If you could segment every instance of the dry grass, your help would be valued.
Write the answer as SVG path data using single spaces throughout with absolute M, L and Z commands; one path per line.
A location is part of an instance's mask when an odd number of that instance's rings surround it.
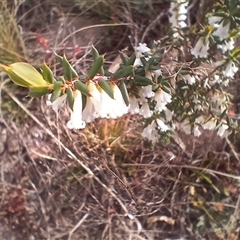
M 213 134 L 208 132 L 199 140 L 177 132 L 169 144 L 160 143 L 155 146 L 143 141 L 140 136 L 142 128 L 137 117 L 127 116 L 113 121 L 99 120 L 91 124 L 83 131 L 70 131 L 65 125 L 68 115 L 66 108 L 57 116 L 45 104 L 44 99 L 33 99 L 26 97 L 27 92 L 9 85 L 2 79 L 0 88 L 1 92 L 0 145 L 0 224 L 1 240 L 17 239 L 21 240 L 30 239 L 62 239 L 76 240 L 107 239 L 111 240 L 124 239 L 140 240 L 167 239 L 226 239 L 237 240 L 239 233 L 238 225 L 240 200 L 239 195 L 239 150 L 237 142 L 221 140 Z M 72 61 L 77 62 L 78 71 L 83 73 L 89 64 L 88 55 L 92 41 L 96 41 L 96 36 L 102 33 L 102 29 L 88 32 L 87 38 L 83 38 L 85 26 L 74 24 L 75 29 L 69 29 L 69 11 L 64 11 L 57 5 L 61 17 L 41 28 L 40 36 L 48 42 L 47 49 L 36 38 L 36 32 L 26 30 L 23 41 L 30 46 L 28 56 L 40 59 L 33 64 L 38 65 L 44 59 L 53 64 L 52 57 L 48 50 L 67 51 Z M 136 29 L 136 11 L 128 7 L 124 8 L 125 13 L 119 24 L 129 24 L 129 29 L 124 32 L 121 39 L 130 31 L 134 39 L 130 41 L 133 45 L 139 41 L 139 34 L 147 30 L 146 35 L 153 34 L 154 25 L 148 28 L 141 21 Z M 77 45 L 84 51 L 80 56 L 73 55 Z M 95 28 L 97 22 L 88 22 L 91 30 Z M 42 4 L 38 9 L 45 9 Z M 152 6 L 153 2 L 147 1 Z M 81 44 L 77 44 L 81 40 Z
M 168 238 L 201 239 L 238 239 L 237 222 L 239 211 L 238 203 L 239 171 L 239 162 L 230 151 L 219 151 L 213 146 L 206 146 L 203 139 L 198 144 L 198 149 L 208 148 L 207 153 L 195 151 L 192 159 L 175 144 L 166 145 L 160 144 L 154 147 L 148 143 L 142 142 L 139 131 L 135 127 L 134 120 L 126 116 L 123 121 L 110 122 L 101 121 L 94 123 L 96 131 L 92 131 L 92 126 L 81 132 L 71 132 L 65 126 L 65 118 L 56 120 L 51 110 L 46 108 L 44 102 L 36 100 L 29 105 L 16 98 L 11 92 L 7 95 L 29 116 L 28 120 L 18 125 L 8 119 L 6 110 L 3 114 L 8 138 L 7 147 L 1 158 L 1 213 L 2 217 L 1 226 L 5 229 L 3 239 L 9 239 L 13 236 L 23 239 L 67 239 L 164 239 Z M 207 138 L 216 138 L 208 134 Z M 119 136 L 118 131 L 124 132 Z
M 24 42 L 22 36 L 21 28 L 16 20 L 15 16 L 19 6 L 17 5 L 10 9 L 7 5 L 7 1 L 1 0 L 0 3 L 0 53 L 1 57 L 0 58 L 0 62 L 5 64 L 10 63 L 17 61 L 22 61 L 27 59 L 26 56 L 26 50 Z

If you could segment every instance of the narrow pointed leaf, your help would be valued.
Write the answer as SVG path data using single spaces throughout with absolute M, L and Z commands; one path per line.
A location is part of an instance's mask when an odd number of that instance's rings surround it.
M 162 90 L 166 92 L 167 93 L 171 94 L 171 92 L 170 88 L 169 88 L 164 85 L 162 85 Z
M 80 81 L 76 81 L 75 84 L 75 88 L 79 90 L 80 92 L 86 96 L 89 96 L 89 91 L 88 86 Z
M 68 103 L 70 108 L 73 110 L 74 99 L 73 92 L 71 88 L 67 88 L 66 91 Z
M 42 67 L 42 75 L 44 79 L 45 80 L 50 83 L 52 84 L 55 80 L 53 76 L 53 72 L 51 70 L 46 64 L 45 61 Z
M 100 56 L 98 51 L 93 45 L 92 47 L 92 53 L 94 61 L 96 61 L 96 59 Z M 105 73 L 103 66 L 99 69 L 98 73 L 104 75 L 104 71 Z
M 87 96 L 83 94 L 82 95 L 82 112 L 85 108 L 87 103 Z
M 62 60 L 63 64 L 64 73 L 64 77 L 66 81 L 71 81 L 72 79 L 72 71 L 71 66 L 67 59 L 66 60 L 66 56 L 64 55 Z
M 91 79 L 93 79 L 100 70 L 103 65 L 104 61 L 104 57 L 102 56 L 98 56 L 100 57 L 97 57 L 93 64 L 88 72 L 88 77 Z
M 61 76 L 57 78 L 57 81 L 62 81 L 60 82 L 65 83 L 66 82 L 63 76 Z
M 123 98 L 126 105 L 127 106 L 129 106 L 129 95 L 125 84 L 124 81 L 121 81 L 120 86 L 119 84 L 119 88 L 121 92 Z
M 123 53 L 122 52 L 118 53 L 120 54 L 120 57 L 122 61 L 123 65 L 127 66 L 127 60 Z
M 55 52 L 54 53 L 54 54 L 61 65 L 63 66 L 63 57 L 59 55 Z
M 146 66 L 147 62 L 146 58 L 144 57 L 140 57 L 140 59 L 144 67 Z
M 152 91 L 155 92 L 159 89 L 160 85 L 161 84 L 157 84 L 153 86 Z
M 117 80 L 123 77 L 129 76 L 133 71 L 134 67 L 132 66 L 127 66 L 123 68 L 117 71 L 117 72 L 113 74 L 113 78 L 116 80 Z
M 61 96 L 62 91 L 61 87 L 62 88 L 63 83 L 61 81 L 57 81 L 55 82 L 54 83 L 54 90 L 51 96 L 51 97 L 50 101 L 52 102 L 56 100 L 57 98 Z
M 135 82 L 136 85 L 140 86 L 144 86 L 153 85 L 153 81 L 151 79 L 141 76 L 136 75 L 134 78 Z
M 98 83 L 101 88 L 112 98 L 114 99 L 114 94 L 113 90 L 106 80 L 102 78 L 101 78 L 99 82 Z
M 41 87 L 41 86 L 39 87 L 30 87 L 29 90 L 29 95 L 32 97 L 41 97 L 47 94 L 52 92 L 51 86 L 45 86 Z
M 128 66 L 133 65 L 136 59 L 136 55 L 134 52 L 131 57 L 127 60 L 126 65 Z
M 98 51 L 93 45 L 91 51 L 92 53 L 94 61 L 95 60 L 100 56 Z

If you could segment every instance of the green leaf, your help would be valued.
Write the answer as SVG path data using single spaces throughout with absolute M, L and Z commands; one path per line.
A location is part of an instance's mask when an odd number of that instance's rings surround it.
M 91 50 L 93 57 L 94 60 L 96 60 L 100 55 L 97 49 L 92 45 L 92 49 Z
M 114 94 L 113 90 L 106 80 L 102 78 L 101 77 L 98 83 L 101 88 L 112 98 L 114 99 Z
M 144 57 L 140 57 L 140 59 L 144 67 L 146 66 L 147 62 L 146 58 Z
M 50 83 L 52 83 L 50 84 L 54 83 L 55 80 L 53 76 L 53 72 L 51 70 L 46 64 L 45 61 L 42 67 L 42 75 L 44 79 L 45 80 Z
M 152 91 L 155 92 L 159 89 L 160 85 L 161 84 L 157 84 L 153 86 Z
M 23 87 L 29 87 L 29 84 L 17 75 L 10 71 L 5 71 L 8 75 L 11 80 L 17 85 Z
M 80 92 L 86 96 L 89 96 L 89 91 L 88 86 L 80 81 L 76 81 L 75 84 L 75 88 L 79 90 Z
M 54 53 L 54 54 L 61 65 L 63 66 L 63 57 L 59 55 L 55 52 Z
M 65 83 L 66 82 L 63 76 L 61 76 L 57 78 L 57 81 L 62 81 L 60 82 Z
M 127 59 L 123 53 L 122 52 L 118 53 L 120 54 L 120 57 L 122 61 L 123 65 L 124 67 L 124 65 L 127 66 Z
M 144 86 L 153 85 L 153 81 L 151 79 L 141 76 L 136 75 L 134 78 L 134 81 L 136 85 L 140 86 Z
M 72 81 L 72 71 L 71 66 L 67 59 L 66 60 L 66 56 L 64 55 L 62 60 L 63 64 L 64 73 L 64 77 L 66 81 Z
M 147 61 L 146 62 L 145 67 L 144 65 L 144 69 L 146 72 L 151 70 L 149 69 L 152 68 L 154 67 L 155 69 L 154 70 L 160 69 L 159 68 L 159 66 L 153 66 L 154 62 L 155 62 L 155 58 L 153 57 L 151 58 Z
M 234 59 L 239 58 L 240 56 L 240 49 L 239 48 L 235 48 L 231 53 L 231 57 Z
M 100 70 L 103 65 L 104 61 L 104 57 L 102 56 L 98 56 L 100 57 L 97 57 L 93 64 L 88 72 L 88 77 L 91 79 L 93 79 Z
M 67 88 L 66 91 L 68 103 L 70 108 L 73 110 L 74 98 L 73 92 L 71 88 Z
M 52 89 L 53 85 L 49 85 L 49 86 L 31 87 L 29 89 L 29 95 L 32 97 L 41 97 L 47 94 L 52 92 Z
M 0 69 L 1 68 L 7 73 L 14 83 L 20 86 L 26 87 L 35 86 L 45 86 L 49 85 L 49 83 L 43 79 L 42 75 L 33 67 L 29 64 L 24 62 L 18 62 L 8 65 L 10 66 L 0 65 Z
M 167 93 L 171 94 L 171 92 L 170 88 L 169 88 L 164 85 L 162 85 L 162 90 L 166 92 Z
M 87 100 L 88 100 L 86 95 L 82 94 L 82 110 L 84 110 L 86 106 L 87 102 Z
M 114 73 L 113 76 L 114 79 L 117 80 L 123 77 L 129 76 L 133 71 L 134 67 L 132 66 L 127 66 L 123 68 Z
M 136 55 L 134 52 L 128 60 L 127 59 L 126 65 L 129 66 L 133 65 L 136 59 Z
M 125 84 L 124 81 L 121 81 L 120 86 L 119 84 L 119 88 L 123 98 L 126 105 L 127 106 L 129 106 L 129 95 Z
M 61 96 L 62 91 L 62 87 L 63 83 L 60 81 L 55 81 L 54 84 L 54 89 L 52 94 L 51 97 L 50 101 L 52 102 L 56 100 L 57 98 Z
M 99 56 L 100 56 L 98 51 L 93 45 L 92 47 L 92 53 L 94 61 L 96 61 Z M 103 65 L 98 72 L 100 74 L 104 75 L 104 70 Z

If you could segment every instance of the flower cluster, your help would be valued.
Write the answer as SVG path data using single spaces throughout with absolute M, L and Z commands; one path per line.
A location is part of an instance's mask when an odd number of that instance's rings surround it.
M 231 98 L 225 89 L 238 72 L 238 60 L 240 56 L 240 49 L 235 48 L 236 31 L 240 24 L 240 13 L 234 10 L 239 8 L 238 0 L 225 0 L 226 4 L 213 6 L 212 13 L 206 15 L 207 26 L 201 25 L 203 29 L 197 34 L 193 28 L 188 28 L 187 21 L 187 12 L 190 7 L 187 0 L 172 0 L 169 11 L 169 21 L 173 30 L 173 35 L 165 38 L 163 42 L 159 41 L 154 42 L 152 48 L 148 47 L 145 43 L 139 43 L 131 57 L 120 54 L 122 62 L 117 70 L 112 73 L 104 69 L 104 55 L 100 55 L 96 49 L 92 46 L 93 63 L 86 75 L 80 76 L 78 74 L 66 58 L 55 54 L 57 59 L 63 68 L 63 76 L 56 78 L 48 66 L 44 63 L 40 73 L 27 63 L 16 63 L 8 66 L 0 65 L 0 68 L 7 72 L 12 80 L 20 86 L 29 88 L 29 95 L 33 97 L 41 97 L 49 93 L 47 103 L 57 114 L 64 105 L 69 109 L 70 119 L 67 123 L 68 129 L 83 129 L 89 123 L 98 118 L 115 119 L 127 114 L 137 114 L 142 116 L 145 128 L 143 129 L 142 136 L 154 142 L 158 141 L 160 135 L 164 136 L 177 129 L 198 137 L 202 134 L 203 130 L 215 130 L 220 137 L 226 137 L 233 131 L 235 122 L 228 114 Z M 198 38 L 194 47 L 190 47 L 195 40 L 195 36 Z
M 171 2 L 169 11 L 170 17 L 169 16 L 169 21 L 171 24 L 173 31 L 174 29 L 173 37 L 177 38 L 179 35 L 177 29 L 187 27 L 186 21 L 187 17 L 187 10 L 188 2 L 185 0 L 176 0 L 178 1 Z

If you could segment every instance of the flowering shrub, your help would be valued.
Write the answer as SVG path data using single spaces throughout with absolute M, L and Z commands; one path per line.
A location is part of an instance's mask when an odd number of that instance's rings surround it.
M 18 85 L 29 88 L 29 95 L 33 97 L 48 95 L 47 105 L 52 107 L 55 112 L 67 104 L 70 114 L 70 120 L 66 123 L 69 129 L 84 129 L 86 124 L 98 118 L 116 119 L 128 113 L 141 115 L 145 121 L 144 129 L 142 133 L 143 137 L 155 142 L 159 140 L 159 136 L 169 134 L 178 128 L 188 134 L 201 135 L 202 129 L 216 130 L 218 135 L 222 137 L 227 136 L 236 129 L 236 122 L 228 116 L 228 112 L 231 101 L 231 95 L 226 92 L 226 88 L 238 70 L 237 64 L 240 53 L 240 49 L 234 47 L 235 40 L 238 35 L 238 30 L 240 21 L 239 0 L 226 0 L 215 4 L 211 13 L 207 13 L 201 27 L 201 31 L 197 32 L 195 28 L 187 24 L 188 12 L 188 1 L 180 0 L 171 2 L 168 15 L 171 27 L 164 41 L 157 41 L 153 43 L 153 47 L 149 48 L 145 43 L 140 43 L 135 52 L 129 57 L 121 54 L 122 62 L 119 69 L 113 73 L 104 70 L 104 56 L 100 55 L 96 49 L 92 46 L 92 53 L 94 61 L 88 72 L 85 76 L 79 76 L 66 58 L 55 54 L 64 71 L 64 76 L 55 77 L 49 67 L 44 63 L 40 73 L 28 63 L 15 63 L 8 66 L 1 65 L 2 70 L 8 73 L 9 77 Z M 191 55 L 190 59 L 186 55 Z

